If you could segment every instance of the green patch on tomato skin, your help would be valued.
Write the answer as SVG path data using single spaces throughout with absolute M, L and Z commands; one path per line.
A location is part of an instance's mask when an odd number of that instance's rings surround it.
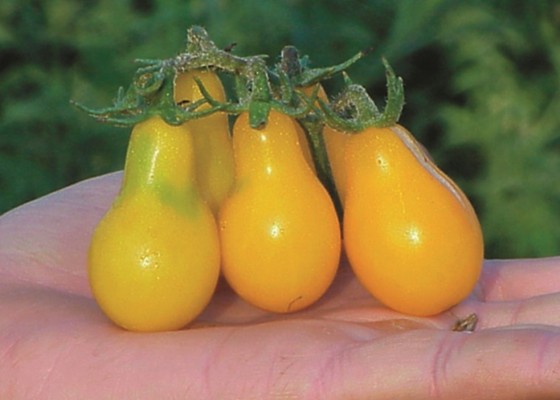
M 169 149 L 162 145 L 162 138 L 157 137 L 156 133 L 140 131 L 132 134 L 130 141 L 125 164 L 125 170 L 121 190 L 118 196 L 117 203 L 127 196 L 132 196 L 137 192 L 153 191 L 164 205 L 168 205 L 181 214 L 193 219 L 199 216 L 201 209 L 201 197 L 193 177 L 189 176 L 194 170 L 176 168 L 172 169 L 162 168 L 158 165 L 159 158 L 182 157 L 179 149 L 174 149 L 176 154 L 161 154 Z M 184 160 L 180 161 L 178 165 L 184 164 Z

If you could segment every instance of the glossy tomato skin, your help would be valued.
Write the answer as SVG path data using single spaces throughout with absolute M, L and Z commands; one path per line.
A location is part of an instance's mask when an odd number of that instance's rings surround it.
M 195 172 L 197 180 L 197 185 L 202 196 L 206 201 L 216 216 L 220 206 L 227 195 L 233 183 L 234 177 L 234 160 L 228 118 L 226 114 L 221 112 L 216 112 L 207 116 L 187 121 L 185 124 L 192 133 L 192 137 L 195 154 Z M 210 70 L 190 70 L 179 74 L 176 78 L 174 95 L 177 102 L 184 102 L 193 103 L 204 98 L 195 80 L 196 77 L 212 97 L 218 101 L 225 102 L 226 98 L 224 88 L 217 74 Z M 208 109 L 209 104 L 204 104 L 198 110 Z
M 89 281 L 93 295 L 102 310 L 114 323 L 126 329 L 136 331 L 159 331 L 179 329 L 193 320 L 205 307 L 213 294 L 219 274 L 219 242 L 217 229 L 213 215 L 198 193 L 194 179 L 192 142 L 189 131 L 184 127 L 170 127 L 157 116 L 134 127 L 130 140 L 121 191 L 110 209 L 98 224 L 92 238 L 88 258 Z
M 256 306 L 269 311 L 281 313 L 296 311 L 306 307 L 318 300 L 327 289 L 335 276 L 339 260 L 341 244 L 339 223 L 332 201 L 306 162 L 301 150 L 294 121 L 287 116 L 272 110 L 265 128 L 258 130 L 250 128 L 247 113 L 240 114 L 234 125 L 233 138 L 236 172 L 235 187 L 220 209 L 220 233 L 223 273 L 230 285 L 243 299 Z
M 474 287 L 480 275 L 483 261 L 483 236 L 475 212 L 464 194 L 446 175 L 435 166 L 409 132 L 399 125 L 389 128 L 370 128 L 349 138 L 346 144 L 346 192 L 344 214 L 344 247 L 352 268 L 363 285 L 380 301 L 391 308 L 404 313 L 421 316 L 435 315 L 455 305 L 467 297 Z

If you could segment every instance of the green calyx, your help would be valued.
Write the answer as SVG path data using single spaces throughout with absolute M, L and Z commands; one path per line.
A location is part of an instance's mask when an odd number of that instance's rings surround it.
M 404 93 L 402 80 L 396 76 L 387 61 L 383 60 L 387 73 L 388 98 L 384 111 L 380 112 L 363 87 L 353 83 L 346 75 L 344 88 L 329 104 L 318 96 L 319 84 L 323 81 L 343 72 L 350 66 L 365 56 L 366 52 L 360 52 L 344 62 L 333 66 L 321 68 L 309 68 L 307 58 L 299 56 L 297 49 L 287 45 L 282 51 L 279 63 L 271 68 L 266 65 L 266 56 L 261 55 L 242 57 L 233 54 L 231 48 L 219 49 L 201 26 L 194 26 L 188 30 L 185 51 L 170 59 L 158 60 L 136 59 L 139 66 L 128 89 L 120 88 L 112 106 L 100 109 L 93 109 L 76 102 L 71 103 L 99 121 L 122 126 L 134 125 L 154 115 L 159 115 L 169 124 L 176 125 L 217 112 L 235 114 L 248 110 L 252 127 L 258 129 L 266 125 L 269 112 L 273 108 L 300 121 L 306 128 L 313 124 L 321 128 L 325 123 L 335 129 L 351 133 L 362 130 L 368 126 L 390 126 L 397 122 L 404 103 Z M 224 102 L 219 102 L 210 95 L 201 82 L 197 82 L 204 98 L 193 103 L 177 104 L 174 99 L 174 84 L 177 74 L 196 69 L 211 69 L 220 73 L 233 75 L 235 84 L 235 95 Z M 315 85 L 316 89 L 311 96 L 304 95 L 300 89 Z
M 386 70 L 387 90 L 387 101 L 383 112 L 380 111 L 363 86 L 353 83 L 348 76 L 344 73 L 345 83 L 343 91 L 332 101 L 330 106 L 320 99 L 319 100 L 321 110 L 325 115 L 325 119 L 330 126 L 338 130 L 350 133 L 360 132 L 366 128 L 372 126 L 381 128 L 395 125 L 400 117 L 404 104 L 404 87 L 402 79 L 396 76 L 393 70 L 386 59 L 382 59 Z

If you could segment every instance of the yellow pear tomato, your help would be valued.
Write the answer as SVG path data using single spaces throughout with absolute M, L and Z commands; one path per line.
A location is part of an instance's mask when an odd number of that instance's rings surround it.
M 404 313 L 421 316 L 438 314 L 465 299 L 473 289 L 480 275 L 483 261 L 483 238 L 479 222 L 471 205 L 461 190 L 440 170 L 436 167 L 409 132 L 399 125 L 389 128 L 370 128 L 349 137 L 346 144 L 346 189 L 344 213 L 344 247 L 351 265 L 362 284 L 380 301 L 391 308 Z
M 102 310 L 114 323 L 126 329 L 137 331 L 158 331 L 179 329 L 193 320 L 205 308 L 213 293 L 218 280 L 220 259 L 218 233 L 213 214 L 199 195 L 194 176 L 194 157 L 191 134 L 186 126 L 171 127 L 157 116 L 134 126 L 128 149 L 121 191 L 110 209 L 95 228 L 89 251 L 89 281 L 93 295 Z
M 273 110 L 270 114 L 266 126 L 261 129 L 251 129 L 247 113 L 242 113 L 236 120 L 233 131 L 233 142 L 236 167 L 236 176 L 233 190 L 221 208 L 219 222 L 223 273 L 232 288 L 246 301 L 265 310 L 281 313 L 297 311 L 311 305 L 320 298 L 330 285 L 336 273 L 341 249 L 340 229 L 336 213 L 330 197 L 305 160 L 299 143 L 297 129 L 292 118 Z

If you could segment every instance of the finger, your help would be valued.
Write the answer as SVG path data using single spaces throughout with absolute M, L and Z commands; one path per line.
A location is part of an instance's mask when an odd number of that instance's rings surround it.
M 480 280 L 480 290 L 482 299 L 486 301 L 495 301 L 523 299 L 550 293 L 560 292 L 560 257 L 551 257 L 551 258 L 515 260 L 491 260 L 486 262 Z
M 478 319 L 476 330 L 499 327 L 537 325 L 546 325 L 556 327 L 560 327 L 560 293 L 555 293 L 522 300 L 516 300 L 493 302 L 486 302 L 468 301 L 454 308 L 453 312 L 457 315 L 468 315 L 475 313 Z
M 388 399 L 489 399 L 522 399 L 527 398 L 552 399 L 560 393 L 560 329 L 525 329 L 521 330 L 489 330 L 471 334 L 459 333 L 442 333 L 435 335 L 427 335 L 421 330 L 383 337 L 379 339 L 345 351 L 335 358 L 326 376 L 340 375 L 340 379 L 333 379 L 326 393 L 333 393 L 334 398 L 343 393 L 349 398 Z
M 109 207 L 120 185 L 121 173 L 115 173 L 84 181 L 21 206 L 3 215 L 0 219 L 0 274 L 3 278 L 17 281 L 34 282 L 38 284 L 79 293 L 87 293 L 86 268 L 86 256 L 91 234 L 96 224 Z

